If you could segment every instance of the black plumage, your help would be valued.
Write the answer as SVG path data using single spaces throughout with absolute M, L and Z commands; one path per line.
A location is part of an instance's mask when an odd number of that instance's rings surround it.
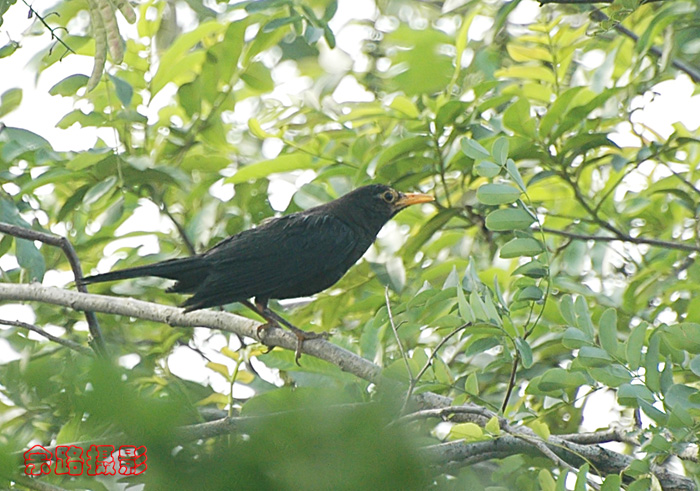
M 92 283 L 147 276 L 168 278 L 177 281 L 168 291 L 193 294 L 183 304 L 186 311 L 238 302 L 251 306 L 247 299 L 254 298 L 259 308 L 255 309 L 267 319 L 277 322 L 281 320 L 277 315 L 270 319 L 267 303 L 269 299 L 285 299 L 312 295 L 325 289 L 336 283 L 370 246 L 385 223 L 406 206 L 434 200 L 431 196 L 419 193 L 403 194 L 385 185 L 375 184 L 359 188 L 331 202 L 300 212 L 268 220 L 257 227 L 243 231 L 222 241 L 206 252 L 187 258 L 173 259 L 149 265 L 126 269 L 83 278 L 82 283 Z

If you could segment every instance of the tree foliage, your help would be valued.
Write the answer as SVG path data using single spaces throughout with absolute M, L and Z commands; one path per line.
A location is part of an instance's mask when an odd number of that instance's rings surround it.
M 202 316 L 203 329 L 180 321 L 174 309 L 160 317 L 118 307 L 81 293 L 55 301 L 55 290 L 19 288 L 34 281 L 71 288 L 71 263 L 65 250 L 5 227 L 0 244 L 4 267 L 0 300 L 34 300 L 23 311 L 3 306 L 3 341 L 18 355 L 0 365 L 0 473 L 16 486 L 37 487 L 22 475 L 21 453 L 36 442 L 45 446 L 97 441 L 148 444 L 148 472 L 123 482 L 161 487 L 340 489 L 422 488 L 594 489 L 695 488 L 698 481 L 697 448 L 700 401 L 700 275 L 698 234 L 700 135 L 683 114 L 671 114 L 668 130 L 642 116 L 663 84 L 700 83 L 700 8 L 692 1 L 541 2 L 377 2 L 360 18 L 352 18 L 353 2 L 265 0 L 228 4 L 153 1 L 136 4 L 62 0 L 39 17 L 71 51 L 52 43 L 32 59 L 38 77 L 55 63 L 86 54 L 96 59 L 92 76 L 76 73 L 55 83 L 50 94 L 75 100 L 75 108 L 60 119 L 59 128 L 100 128 L 100 137 L 88 151 L 61 151 L 31 128 L 3 126 L 0 135 L 0 222 L 69 239 L 85 272 L 128 267 L 198 252 L 271 216 L 303 210 L 373 181 L 435 194 L 436 204 L 411 208 L 396 216 L 369 252 L 337 285 L 307 303 L 277 307 L 295 326 L 332 333 L 329 341 L 306 342 L 300 368 L 285 347 L 284 333 L 259 336 L 251 324 L 230 316 L 233 331 Z M 90 286 L 90 292 L 177 305 L 158 279 Z M 40 481 L 67 488 L 109 489 L 115 479 L 50 475 Z M 22 88 L 2 94 L 0 115 L 21 111 Z M 13 40 L 0 50 L 6 64 L 23 51 Z M 236 303 L 224 309 L 239 316 L 252 315 Z M 99 312 L 88 329 L 83 310 Z M 192 381 L 184 364 L 207 377 Z M 49 341 L 28 331 L 58 333 Z M 536 7 L 537 15 L 523 23 L 528 7 Z M 19 6 L 0 2 L 0 15 Z M 123 14 L 132 25 L 114 21 Z

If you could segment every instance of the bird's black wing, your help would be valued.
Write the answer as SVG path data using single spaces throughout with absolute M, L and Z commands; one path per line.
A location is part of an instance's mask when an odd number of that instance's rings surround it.
M 191 310 L 229 303 L 253 297 L 260 299 L 279 298 L 291 298 L 310 295 L 329 287 L 339 279 L 366 250 L 374 239 L 362 236 L 342 221 L 332 215 L 300 213 L 285 216 L 239 234 L 222 242 L 203 255 L 209 266 L 209 274 L 199 286 L 193 289 L 194 295 L 185 302 L 184 306 Z

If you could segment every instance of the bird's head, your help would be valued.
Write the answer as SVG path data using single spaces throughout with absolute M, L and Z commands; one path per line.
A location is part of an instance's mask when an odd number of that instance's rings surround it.
M 432 196 L 420 193 L 404 193 L 382 184 L 374 184 L 358 188 L 343 196 L 334 202 L 339 205 L 336 209 L 347 214 L 346 218 L 358 224 L 377 233 L 385 223 L 401 210 L 411 205 L 430 202 L 434 200 Z

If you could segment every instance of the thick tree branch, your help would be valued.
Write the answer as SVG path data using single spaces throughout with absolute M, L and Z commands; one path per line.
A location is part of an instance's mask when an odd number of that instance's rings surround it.
M 257 330 L 261 323 L 250 319 L 224 312 L 208 311 L 196 311 L 184 314 L 181 308 L 161 305 L 138 300 L 101 295 L 86 294 L 35 284 L 14 284 L 0 283 L 0 300 L 29 301 L 36 301 L 58 305 L 82 311 L 89 310 L 111 314 L 127 316 L 164 323 L 174 327 L 209 327 L 259 340 Z M 322 339 L 314 339 L 303 342 L 302 352 L 329 362 L 348 372 L 369 381 L 377 381 L 381 372 L 380 367 L 348 351 Z M 261 331 L 261 341 L 268 346 L 277 346 L 292 350 L 296 349 L 297 339 L 291 332 L 272 326 Z
M 184 314 L 182 309 L 131 299 L 81 293 L 33 284 L 12 284 L 0 283 L 0 300 L 25 301 L 37 301 L 71 308 L 134 317 L 164 323 L 174 327 L 208 327 L 256 339 L 259 322 L 224 312 L 208 311 L 196 311 Z M 489 442 L 479 442 L 478 453 L 472 443 L 452 442 L 425 448 L 424 453 L 440 465 L 449 467 L 451 462 L 458 466 L 483 460 L 488 453 L 492 458 L 522 452 L 546 453 L 551 459 L 553 455 L 567 466 L 578 467 L 587 461 L 603 473 L 617 473 L 623 471 L 634 458 L 593 445 L 581 445 L 553 435 L 546 441 L 542 440 L 528 428 L 511 426 L 504 418 L 499 417 L 499 426 L 508 434 Z M 303 342 L 302 352 L 326 361 L 369 382 L 381 382 L 381 367 L 351 352 L 322 339 L 314 339 Z M 441 411 L 430 414 L 440 418 L 452 415 L 449 421 L 473 420 L 484 426 L 496 413 L 474 404 L 452 407 L 452 398 L 429 392 L 413 395 L 412 400 L 419 409 L 437 409 Z M 227 429 L 232 430 L 242 423 L 242 419 L 225 419 L 182 428 L 192 436 L 218 434 Z M 278 346 L 291 350 L 296 350 L 297 339 L 292 333 L 276 327 L 269 327 L 263 331 L 262 342 L 269 346 Z M 652 470 L 666 490 L 686 490 L 695 489 L 692 480 L 672 473 L 655 464 Z
M 493 440 L 469 443 L 461 441 L 450 442 L 426 447 L 421 450 L 423 456 L 438 466 L 447 466 L 451 463 L 472 464 L 484 461 L 488 458 L 502 458 L 510 455 L 522 453 L 536 455 L 535 446 L 525 440 L 509 435 L 504 435 Z M 624 471 L 636 458 L 611 451 L 596 445 L 589 446 L 571 443 L 556 437 L 550 437 L 547 446 L 564 460 L 573 463 L 577 467 L 588 461 L 603 475 L 618 474 Z M 652 463 L 651 470 L 658 479 L 664 491 L 688 491 L 696 489 L 693 480 L 673 473 L 658 465 Z

